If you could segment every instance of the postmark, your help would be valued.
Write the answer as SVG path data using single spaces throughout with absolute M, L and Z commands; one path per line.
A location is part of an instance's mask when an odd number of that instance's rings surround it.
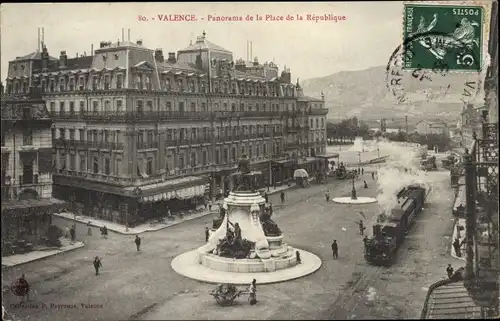
M 445 65 L 449 70 L 467 72 L 476 72 L 480 70 L 482 65 L 484 7 L 476 6 L 407 3 L 404 4 L 403 35 L 404 40 L 418 37 L 418 41 L 409 41 L 405 49 L 411 50 L 412 55 L 405 55 L 404 70 L 429 69 L 434 69 L 436 64 Z
M 422 101 L 436 101 L 440 100 L 460 102 L 467 104 L 475 100 L 481 91 L 482 79 L 482 66 L 463 72 L 454 71 L 448 63 L 457 63 L 449 60 L 429 58 L 427 53 L 417 50 L 426 39 L 441 39 L 442 43 L 455 43 L 457 48 L 453 47 L 453 52 L 463 60 L 471 62 L 481 61 L 477 51 L 472 50 L 469 46 L 464 46 L 451 34 L 431 31 L 412 35 L 393 51 L 386 68 L 386 86 L 399 104 L 405 103 L 407 104 Z M 407 68 L 411 62 L 413 68 Z M 417 61 L 423 61 L 421 63 L 412 64 Z M 424 59 L 418 55 L 424 55 Z

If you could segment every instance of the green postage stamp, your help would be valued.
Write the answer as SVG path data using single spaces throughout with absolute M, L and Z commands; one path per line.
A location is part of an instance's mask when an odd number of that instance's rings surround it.
M 407 70 L 444 68 L 451 71 L 479 71 L 482 65 L 483 35 L 484 10 L 483 6 L 475 6 L 439 4 L 404 3 L 404 44 L 405 48 L 403 68 Z

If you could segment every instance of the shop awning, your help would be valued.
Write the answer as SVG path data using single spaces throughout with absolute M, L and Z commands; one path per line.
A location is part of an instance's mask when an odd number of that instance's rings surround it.
M 201 196 L 205 194 L 206 183 L 209 181 L 209 177 L 201 176 L 203 177 L 197 177 L 189 176 L 184 178 L 175 179 L 160 183 L 143 186 L 139 187 L 141 196 L 139 200 L 141 202 L 154 202 L 176 198 L 181 199 L 189 199 L 197 196 Z M 128 187 L 127 189 L 135 190 L 138 187 Z
M 324 159 L 328 159 L 339 158 L 339 153 L 331 153 L 333 154 L 321 155 L 316 156 L 317 158 Z
M 70 205 L 66 202 L 61 200 L 51 198 L 51 199 L 37 199 L 17 201 L 12 201 L 2 202 L 2 216 L 11 216 L 15 217 L 20 216 L 43 215 L 48 214 L 52 214 L 60 211 L 64 209 Z

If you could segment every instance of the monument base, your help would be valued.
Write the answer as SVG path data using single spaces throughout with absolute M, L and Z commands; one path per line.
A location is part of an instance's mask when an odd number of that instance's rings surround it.
M 376 198 L 366 197 L 358 197 L 355 199 L 354 199 L 351 197 L 340 197 L 336 198 L 333 198 L 333 202 L 341 204 L 365 204 L 376 203 L 377 201 L 377 199 Z

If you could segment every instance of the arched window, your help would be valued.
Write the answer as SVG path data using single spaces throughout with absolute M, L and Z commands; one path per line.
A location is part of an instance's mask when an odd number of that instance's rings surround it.
M 197 164 L 195 163 L 197 163 L 196 154 L 197 153 L 193 152 L 191 154 L 191 166 L 192 168 L 196 167 Z
M 110 160 L 111 159 L 107 158 L 105 160 L 105 173 L 106 175 L 110 175 L 111 172 L 110 167 Z

